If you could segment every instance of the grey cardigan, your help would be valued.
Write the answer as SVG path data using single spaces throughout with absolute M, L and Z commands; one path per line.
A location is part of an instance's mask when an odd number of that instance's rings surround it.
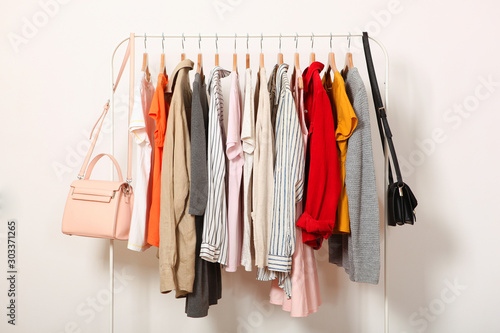
M 352 68 L 347 73 L 345 84 L 347 94 L 358 119 L 357 127 L 349 139 L 345 165 L 346 169 L 346 192 L 349 202 L 350 234 L 333 235 L 329 241 L 330 262 L 344 267 L 352 281 L 377 284 L 379 280 L 380 260 L 379 209 L 376 187 L 372 147 L 368 98 L 366 90 L 357 68 Z

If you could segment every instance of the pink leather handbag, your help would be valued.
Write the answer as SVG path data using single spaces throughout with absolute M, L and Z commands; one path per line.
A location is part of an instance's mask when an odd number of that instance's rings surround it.
M 122 173 L 119 165 L 115 158 L 108 154 L 99 154 L 89 163 L 91 157 L 105 118 L 109 109 L 109 101 L 108 101 L 92 132 L 98 127 L 78 176 L 78 180 L 72 182 L 67 199 L 62 222 L 62 230 L 64 234 L 90 237 L 128 240 L 131 219 L 134 199 L 131 183 L 131 160 L 132 138 L 129 133 L 128 148 L 127 180 L 123 181 Z M 90 180 L 91 173 L 95 165 L 103 156 L 108 156 L 113 162 L 118 174 L 119 181 Z M 114 93 L 128 59 L 130 58 L 129 117 L 133 107 L 134 87 L 134 44 L 135 36 L 131 34 L 129 44 L 119 73 L 113 89 Z
M 114 157 L 108 154 L 98 154 L 90 163 L 83 179 L 75 180 L 71 185 L 64 212 L 62 228 L 62 232 L 69 235 L 75 235 L 91 237 L 116 239 L 121 240 L 128 240 L 133 204 L 133 193 L 131 185 L 123 181 L 122 174 L 118 163 Z M 113 162 L 118 173 L 119 181 L 89 180 L 92 170 L 99 159 L 107 155 Z

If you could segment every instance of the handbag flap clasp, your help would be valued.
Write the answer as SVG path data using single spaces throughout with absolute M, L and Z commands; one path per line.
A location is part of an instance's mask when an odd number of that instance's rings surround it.
M 116 193 L 122 190 L 123 186 L 123 182 L 115 181 L 87 180 L 77 180 L 72 183 L 71 198 L 75 200 L 95 201 L 98 202 L 109 203 L 114 198 Z

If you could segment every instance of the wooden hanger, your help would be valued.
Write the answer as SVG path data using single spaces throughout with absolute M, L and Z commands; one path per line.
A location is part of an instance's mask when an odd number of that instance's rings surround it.
M 351 38 L 349 33 L 348 42 L 348 47 L 345 60 L 345 65 L 343 71 L 345 73 L 347 73 L 350 68 L 351 70 L 354 66 L 353 63 L 352 54 L 350 48 L 350 46 Z
M 260 50 L 261 48 L 260 56 L 260 60 L 259 58 L 260 62 L 260 68 L 264 68 L 264 55 L 262 49 L 263 36 L 261 33 L 260 47 L 261 45 Z
M 202 58 L 202 54 L 200 53 L 198 54 L 197 67 L 197 73 L 201 74 L 202 76 L 203 74 L 203 69 Z
M 346 52 L 345 64 L 344 69 L 343 69 L 345 73 L 346 73 L 355 66 L 353 64 L 352 54 L 353 53 L 349 52 L 347 54 Z
M 219 61 L 218 44 L 218 37 L 216 32 L 215 42 L 216 44 L 215 62 L 215 66 L 219 66 Z
M 310 63 L 312 63 L 316 61 L 315 57 L 315 53 L 313 52 L 311 52 L 310 57 Z
M 143 54 L 143 62 L 142 66 L 141 71 L 145 71 L 148 70 L 148 55 L 145 51 Z
M 336 65 L 335 60 L 335 56 L 333 52 L 329 52 L 328 57 L 328 64 L 327 71 L 330 70 L 332 70 L 334 72 L 338 71 Z
M 283 63 L 283 55 L 281 51 L 281 35 L 280 33 L 279 42 L 279 46 L 278 61 L 277 59 L 278 65 L 282 65 Z
M 330 32 L 330 51 L 328 55 L 328 63 L 326 72 L 332 70 L 334 73 L 338 71 L 336 66 L 335 59 L 335 54 L 333 53 L 332 44 L 332 35 Z
M 247 34 L 247 45 L 246 62 L 246 69 L 250 68 L 250 62 L 249 47 L 248 48 L 249 39 L 248 32 Z
M 301 73 L 300 69 L 300 65 L 298 49 L 298 35 L 297 33 L 295 38 L 296 48 L 294 58 L 294 73 Z M 301 75 L 300 77 L 299 75 L 298 80 L 299 89 L 303 89 L 303 79 Z
M 236 43 L 236 39 L 237 37 L 235 33 L 234 45 L 233 62 L 233 68 L 232 70 L 237 73 L 238 73 L 237 66 L 237 54 Z
M 182 46 L 181 61 L 185 60 L 186 57 L 185 52 L 184 44 L 185 40 L 184 33 L 182 33 Z
M 201 35 L 199 35 L 199 50 L 197 62 L 197 71 L 195 71 L 203 77 L 203 65 L 202 60 L 201 43 Z
M 160 65 L 160 72 L 164 74 L 165 76 L 167 75 L 166 72 L 165 55 L 164 50 L 164 43 L 165 37 L 164 39 L 164 35 L 162 32 L 162 51 Z
M 312 32 L 311 37 L 311 48 L 310 59 L 310 63 L 312 63 L 316 61 L 315 57 L 314 48 L 313 49 L 314 45 L 314 35 Z
M 143 62 L 141 70 L 142 71 L 146 73 L 146 77 L 147 81 L 150 81 L 150 78 L 151 74 L 149 70 L 149 64 L 148 55 L 146 47 L 146 33 L 144 36 L 144 43 L 145 49 L 143 55 Z
M 162 53 L 161 56 L 160 68 L 162 73 L 166 74 L 165 56 L 165 55 L 166 54 Z
M 294 68 L 295 72 L 300 72 L 299 57 L 299 53 L 295 53 L 295 61 Z M 300 89 L 303 89 L 303 80 L 302 76 L 299 76 L 298 79 L 298 84 Z

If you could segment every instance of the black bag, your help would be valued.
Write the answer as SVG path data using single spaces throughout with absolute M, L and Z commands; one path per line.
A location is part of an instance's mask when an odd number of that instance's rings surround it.
M 388 225 L 393 226 L 407 224 L 413 224 L 416 219 L 415 210 L 417 204 L 417 200 L 408 185 L 404 183 L 402 177 L 394 146 L 392 139 L 392 134 L 387 119 L 385 108 L 382 101 L 377 81 L 370 50 L 367 32 L 363 32 L 363 43 L 368 72 L 370 81 L 373 98 L 377 116 L 377 122 L 384 152 L 385 154 L 385 147 L 384 142 L 386 141 L 389 148 L 392 161 L 394 165 L 397 181 L 394 182 L 391 165 L 389 161 L 389 184 L 387 194 L 387 215 Z

